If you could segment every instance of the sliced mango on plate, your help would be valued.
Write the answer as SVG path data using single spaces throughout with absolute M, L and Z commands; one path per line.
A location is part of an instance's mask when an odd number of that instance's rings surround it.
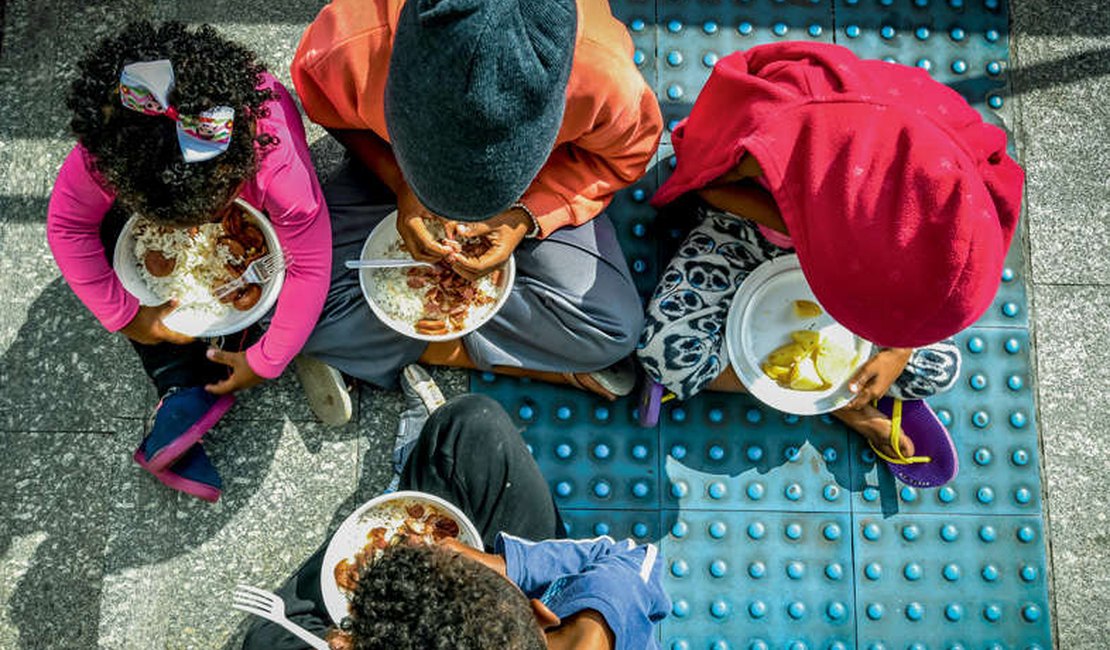
M 823 380 L 817 371 L 816 364 L 811 356 L 807 356 L 800 360 L 795 366 L 790 378 L 790 388 L 795 390 L 808 391 L 818 390 L 823 389 L 825 385 Z
M 855 358 L 855 352 L 836 344 L 828 344 L 824 340 L 815 357 L 815 364 L 817 372 L 828 386 L 835 385 L 846 379 L 852 369 Z
M 837 337 L 824 337 L 817 331 L 799 330 L 790 333 L 792 342 L 783 345 L 771 352 L 761 366 L 762 372 L 782 386 L 794 390 L 807 391 L 825 390 L 843 381 L 851 371 L 856 360 L 855 350 Z
M 795 316 L 801 319 L 815 318 L 823 314 L 822 308 L 815 302 L 807 300 L 795 300 L 793 303 L 793 309 Z
M 791 333 L 791 338 L 797 343 L 801 345 L 810 352 L 814 351 L 819 345 L 821 337 L 818 332 L 807 330 L 798 330 Z
M 766 360 L 767 364 L 774 366 L 789 368 L 796 364 L 798 360 L 811 352 L 806 347 L 796 342 L 792 342 L 779 347 L 770 353 Z

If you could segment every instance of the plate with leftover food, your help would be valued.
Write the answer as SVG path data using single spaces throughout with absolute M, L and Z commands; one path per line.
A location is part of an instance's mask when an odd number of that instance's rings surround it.
M 459 338 L 479 328 L 493 317 L 508 298 L 515 278 L 515 260 L 511 257 L 501 267 L 474 282 L 464 278 L 442 263 L 431 267 L 385 268 L 359 268 L 360 287 L 371 309 L 382 322 L 403 335 L 426 341 L 445 341 Z M 361 260 L 412 259 L 397 232 L 395 211 L 380 222 L 368 236 L 360 256 Z M 456 243 L 469 255 L 478 256 L 489 244 L 482 238 L 470 238 Z M 440 222 L 428 221 L 433 234 L 445 239 L 446 235 Z
M 767 261 L 755 269 L 738 288 L 730 308 L 726 329 L 726 343 L 730 362 L 739 379 L 754 397 L 779 410 L 800 415 L 822 414 L 841 408 L 854 397 L 847 387 L 848 381 L 871 354 L 872 344 L 852 333 L 830 317 L 820 305 L 806 281 L 796 255 L 787 255 Z
M 344 520 L 329 543 L 323 559 L 320 578 L 322 595 L 329 615 L 333 621 L 339 622 L 349 615 L 349 603 L 362 570 L 374 562 L 387 547 L 404 542 L 406 538 L 432 544 L 447 538 L 454 538 L 478 550 L 483 550 L 480 534 L 462 511 L 448 501 L 431 494 L 415 491 L 399 491 L 381 495 L 367 502 Z
M 213 295 L 216 289 L 240 276 L 251 262 L 271 252 L 282 252 L 275 230 L 267 218 L 247 202 L 237 198 L 231 208 L 219 219 L 193 227 L 176 227 L 154 223 L 135 214 L 125 224 L 114 248 L 113 267 L 124 288 L 144 305 L 154 306 L 176 297 L 180 305 L 163 321 L 171 329 L 195 337 L 214 337 L 241 331 L 262 318 L 275 304 L 284 281 L 284 271 L 278 273 L 263 285 L 249 284 L 221 301 Z

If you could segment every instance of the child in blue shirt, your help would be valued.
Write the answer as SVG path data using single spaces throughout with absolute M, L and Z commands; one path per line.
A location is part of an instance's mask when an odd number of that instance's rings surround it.
M 562 540 L 564 527 L 547 485 L 513 422 L 498 403 L 482 395 L 466 395 L 450 401 L 430 414 L 402 471 L 399 488 L 434 493 L 460 507 L 481 532 L 486 553 L 450 540 L 435 546 L 401 544 L 390 548 L 362 574 L 352 601 L 350 617 L 339 623 L 329 620 L 320 592 L 319 579 L 326 542 L 277 593 L 284 598 L 288 618 L 322 637 L 326 634 L 333 649 L 424 650 L 430 648 L 530 650 L 572 648 L 583 650 L 638 650 L 658 648 L 653 627 L 671 608 L 662 586 L 662 560 L 655 545 L 603 537 L 587 540 Z M 244 644 L 245 650 L 305 649 L 304 643 L 274 624 L 260 620 L 253 623 Z

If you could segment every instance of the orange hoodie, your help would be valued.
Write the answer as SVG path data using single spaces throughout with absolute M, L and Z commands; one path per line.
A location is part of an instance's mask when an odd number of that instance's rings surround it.
M 641 178 L 652 159 L 662 131 L 662 117 L 654 94 L 632 62 L 633 44 L 624 26 L 612 16 L 607 0 L 578 0 L 578 30 L 574 60 L 566 93 L 566 110 L 553 152 L 521 200 L 536 217 L 544 236 L 564 226 L 585 223 L 600 213 L 608 204 L 614 193 Z M 384 115 L 384 93 L 395 30 L 404 0 L 334 0 L 321 11 L 302 37 L 292 64 L 292 78 L 308 117 L 327 128 L 369 130 L 389 142 Z

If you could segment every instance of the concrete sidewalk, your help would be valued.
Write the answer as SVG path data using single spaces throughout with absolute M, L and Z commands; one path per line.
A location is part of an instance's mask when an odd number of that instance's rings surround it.
M 309 554 L 354 506 L 381 490 L 388 480 L 388 456 L 401 399 L 395 394 L 361 389 L 356 418 L 347 428 L 329 429 L 314 422 L 292 373 L 246 394 L 214 436 L 210 448 L 226 478 L 226 495 L 215 507 L 175 494 L 155 483 L 129 460 L 155 397 L 127 343 L 104 332 L 60 278 L 46 244 L 44 218 L 51 183 L 71 145 L 63 97 L 83 47 L 134 17 L 214 23 L 224 34 L 253 47 L 287 86 L 289 61 L 304 27 L 324 3 L 317 0 L 271 0 L 267 3 L 220 0 L 112 0 L 39 2 L 12 0 L 3 4 L 3 38 L 0 53 L 0 454 L 0 648 L 237 648 L 245 619 L 227 607 L 236 582 L 275 586 Z M 1037 379 L 1058 646 L 1063 648 L 1101 650 L 1110 644 L 1110 483 L 1110 461 L 1099 444 L 1110 432 L 1101 411 L 1110 393 L 1110 105 L 1110 5 L 1100 0 L 1015 0 L 1011 66 L 1018 151 L 1028 173 L 1027 218 L 1031 311 L 1037 354 Z M 324 175 L 339 158 L 338 146 L 316 126 L 308 127 L 314 154 Z M 466 380 L 459 372 L 436 375 L 449 392 L 461 392 Z

